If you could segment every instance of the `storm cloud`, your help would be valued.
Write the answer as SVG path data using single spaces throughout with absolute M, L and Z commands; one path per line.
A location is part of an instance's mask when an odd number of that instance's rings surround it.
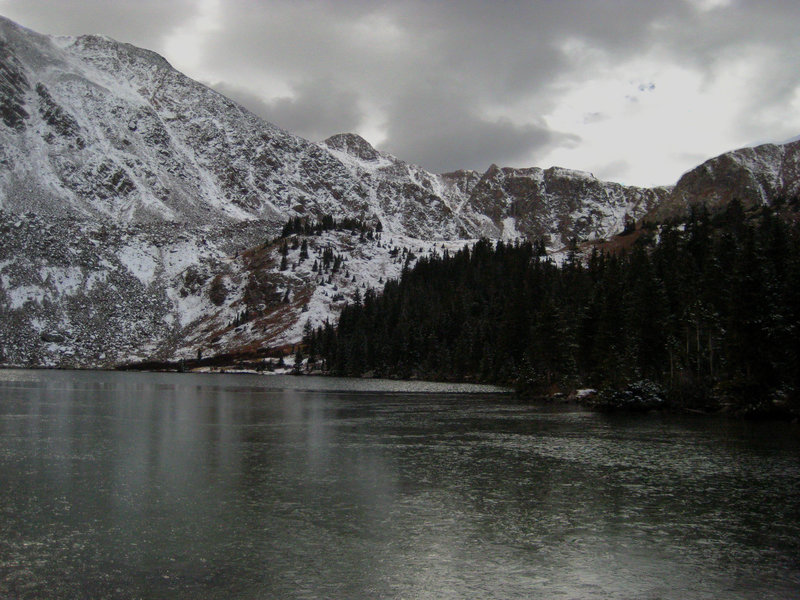
M 347 0 L 190 0 L 171 2 L 0 0 L 0 13 L 44 33 L 101 33 L 161 52 L 176 67 L 228 95 L 271 122 L 314 140 L 345 131 L 358 132 L 378 147 L 438 173 L 463 168 L 484 169 L 491 163 L 513 166 L 562 166 L 592 171 L 598 176 L 639 184 L 671 184 L 690 166 L 688 156 L 707 156 L 759 141 L 783 141 L 800 133 L 800 44 L 795 29 L 800 19 L 800 4 L 794 0 L 763 2 L 749 0 L 589 0 L 516 2 L 403 0 L 387 1 Z
M 363 115 L 358 106 L 358 94 L 353 91 L 339 88 L 332 82 L 319 79 L 298 84 L 292 87 L 290 95 L 267 99 L 244 88 L 230 85 L 224 82 L 218 82 L 213 86 L 216 90 L 244 106 L 257 115 L 289 131 L 311 140 L 321 140 L 335 133 L 355 131 L 361 122 Z

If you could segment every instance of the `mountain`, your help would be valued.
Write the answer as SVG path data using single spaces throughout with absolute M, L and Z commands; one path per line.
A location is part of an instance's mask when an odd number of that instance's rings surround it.
M 724 208 L 733 199 L 739 200 L 745 209 L 795 200 L 800 196 L 800 140 L 780 145 L 765 144 L 750 148 L 744 148 L 722 154 L 707 161 L 684 174 L 665 200 L 655 205 L 646 219 L 657 222 L 686 216 L 692 207 L 701 205 L 714 212 Z
M 598 180 L 588 173 L 557 168 L 503 168 L 435 174 L 376 149 L 356 134 L 343 133 L 314 144 L 262 120 L 228 98 L 176 71 L 161 55 L 101 36 L 55 37 L 38 34 L 0 17 L 0 347 L 0 364 L 110 366 L 130 360 L 179 358 L 296 343 L 304 327 L 337 318 L 343 303 L 379 286 L 421 257 L 456 249 L 475 238 L 544 240 L 550 249 L 559 249 L 572 241 L 606 237 L 668 202 L 681 208 L 678 192 L 695 193 L 692 187 L 642 189 Z M 307 238 L 309 259 L 300 257 L 301 235 L 278 239 L 283 225 L 292 217 L 321 220 L 326 215 L 363 224 L 360 230 L 340 226 Z M 339 258 L 340 269 L 320 265 L 331 252 Z
M 53 38 L 36 34 L 5 20 L 0 22 L 0 68 L 4 82 L 0 92 L 0 113 L 3 117 L 0 200 L 4 209 L 137 223 L 158 220 L 203 224 L 258 219 L 279 221 L 290 211 L 318 210 L 363 213 L 367 208 L 361 195 L 348 193 L 352 182 L 342 164 L 318 146 L 268 124 L 221 95 L 179 73 L 157 54 L 102 37 Z
M 387 232 L 439 239 L 555 234 L 554 245 L 587 230 L 612 231 L 618 223 L 620 210 L 637 217 L 643 209 L 640 192 L 627 193 L 622 186 L 597 182 L 587 187 L 584 175 L 555 169 L 544 177 L 540 170 L 503 170 L 503 178 L 523 185 L 497 181 L 497 167 L 461 186 L 455 177 L 436 175 L 377 150 L 355 134 L 341 134 L 317 145 L 273 126 L 223 96 L 179 73 L 157 54 L 100 36 L 52 37 L 38 34 L 0 17 L 0 149 L 0 207 L 8 211 L 131 222 L 165 221 L 204 224 L 260 219 L 276 224 L 291 216 L 331 214 L 380 220 Z M 582 221 L 572 228 L 572 212 Z
M 590 173 L 554 167 L 548 169 L 532 168 L 523 169 L 503 168 L 492 165 L 468 190 L 466 204 L 471 212 L 488 217 L 493 227 L 484 227 L 488 237 L 513 237 L 517 235 L 529 239 L 547 239 L 555 248 L 567 245 L 572 238 L 583 239 L 603 238 L 621 230 L 628 220 L 637 219 L 668 196 L 671 189 L 664 187 L 648 189 L 600 181 Z
M 208 355 L 263 347 L 290 345 L 300 340 L 306 322 L 315 327 L 336 316 L 347 301 L 381 286 L 387 278 L 394 278 L 417 257 L 442 249 L 440 244 L 378 233 L 365 236 L 348 229 L 326 231 L 308 238 L 308 259 L 302 260 L 299 236 L 272 240 L 259 220 L 229 225 L 190 225 L 159 222 L 119 225 L 33 215 L 13 215 L 0 210 L 0 363 L 25 366 L 110 367 L 133 360 L 194 358 L 199 350 Z M 286 242 L 287 267 L 281 270 L 282 243 Z M 450 251 L 462 246 L 464 241 L 445 242 Z

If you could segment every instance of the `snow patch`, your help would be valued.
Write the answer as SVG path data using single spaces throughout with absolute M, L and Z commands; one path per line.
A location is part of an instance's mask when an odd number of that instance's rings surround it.
M 9 306 L 11 310 L 15 310 L 21 308 L 28 302 L 33 302 L 37 304 L 41 304 L 45 297 L 45 293 L 41 287 L 32 285 L 25 285 L 7 291 L 9 298 Z
M 145 286 L 148 286 L 154 282 L 158 263 L 156 259 L 157 253 L 154 248 L 147 246 L 124 246 L 118 250 L 117 255 L 120 261 L 128 270 L 136 278 Z
M 59 267 L 45 266 L 40 268 L 39 273 L 43 282 L 48 283 L 55 287 L 56 295 L 73 295 L 77 293 L 81 290 L 83 283 L 83 274 L 80 268 L 76 267 Z
M 85 290 L 89 292 L 96 288 L 95 287 L 99 285 L 101 286 L 107 282 L 108 278 L 108 271 L 96 271 L 88 274 L 85 281 Z
M 502 239 L 506 241 L 512 241 L 524 237 L 516 228 L 516 219 L 513 217 L 508 217 L 503 220 L 503 224 Z
M 569 169 L 561 167 L 552 167 L 547 170 L 551 175 L 568 178 L 579 179 L 596 179 L 592 173 L 585 171 Z

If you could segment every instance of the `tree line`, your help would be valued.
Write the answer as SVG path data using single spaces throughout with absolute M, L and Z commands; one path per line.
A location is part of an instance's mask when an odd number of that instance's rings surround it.
M 280 238 L 286 238 L 292 235 L 297 234 L 308 236 L 313 235 L 319 235 L 325 231 L 348 231 L 359 232 L 372 238 L 374 233 L 379 233 L 383 230 L 380 221 L 377 221 L 375 225 L 360 219 L 348 217 L 341 219 L 337 219 L 329 214 L 324 214 L 318 220 L 307 217 L 293 217 L 289 219 L 282 229 Z
M 330 324 L 306 333 L 306 352 L 332 374 L 358 376 L 368 372 L 387 377 L 417 377 L 512 384 L 529 393 L 550 393 L 578 388 L 619 389 L 635 381 L 647 380 L 662 386 L 674 406 L 701 409 L 726 407 L 745 412 L 800 411 L 799 321 L 800 317 L 800 227 L 763 207 L 756 216 L 745 214 L 740 203 L 733 201 L 725 212 L 712 218 L 705 210 L 694 211 L 686 223 L 648 227 L 630 250 L 608 254 L 594 249 L 585 261 L 572 252 L 560 265 L 542 254 L 540 244 L 480 241 L 455 253 L 421 258 L 413 268 L 405 268 L 399 280 L 387 282 L 381 294 L 368 290 L 360 301 L 346 306 L 336 327 Z

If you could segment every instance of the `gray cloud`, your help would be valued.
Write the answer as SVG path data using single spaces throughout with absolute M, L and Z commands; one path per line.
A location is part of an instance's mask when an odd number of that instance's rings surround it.
M 0 10 L 5 16 L 42 33 L 62 35 L 103 34 L 122 42 L 127 42 L 160 52 L 163 37 L 190 17 L 195 9 L 193 0 L 139 0 L 127 2 L 99 0 L 4 0 L 0 4 Z
M 795 30 L 800 18 L 800 3 L 795 0 L 735 0 L 708 11 L 695 0 L 569 0 L 507 1 L 365 0 L 221 0 L 218 30 L 209 33 L 198 61 L 204 71 L 190 75 L 203 78 L 270 121 L 314 140 L 339 132 L 381 129 L 386 134 L 379 146 L 434 171 L 499 164 L 532 164 L 551 149 L 576 145 L 576 136 L 551 130 L 541 117 L 559 105 L 562 87 L 594 77 L 600 69 L 642 57 L 697 70 L 711 83 L 733 59 L 769 52 L 774 66 L 751 74 L 744 94 L 734 99 L 741 112 L 732 127 L 742 139 L 789 135 L 780 119 L 800 86 L 800 70 L 796 69 L 800 42 Z M 49 33 L 105 32 L 115 38 L 160 50 L 164 37 L 196 13 L 196 2 L 73 0 L 0 0 L 0 11 L 30 27 Z M 646 84 L 661 89 L 651 73 L 631 73 L 631 82 Z M 587 113 L 585 124 L 604 118 L 605 114 Z M 597 163 L 617 158 L 599 156 Z
M 759 130 L 758 117 L 767 107 L 786 105 L 800 87 L 800 71 L 796 67 L 800 49 L 800 38 L 797 34 L 797 25 L 800 21 L 800 4 L 795 0 L 774 0 L 767 3 L 756 0 L 733 0 L 730 5 L 707 11 L 695 10 L 689 19 L 673 16 L 660 22 L 652 40 L 652 46 L 660 49 L 677 62 L 691 65 L 705 73 L 706 79 L 712 80 L 719 75 L 725 62 L 733 58 L 745 58 L 760 51 L 767 51 L 774 57 L 771 66 L 752 73 L 747 98 L 743 98 L 739 127 Z
M 607 180 L 615 181 L 624 179 L 626 177 L 630 174 L 631 166 L 626 160 L 617 160 L 610 163 L 603 165 L 596 170 L 602 174 L 601 178 Z
M 319 141 L 328 137 L 334 132 L 348 132 L 356 129 L 364 116 L 358 107 L 358 95 L 353 91 L 339 89 L 330 81 L 316 80 L 296 86 L 293 96 L 273 99 L 265 99 L 247 90 L 221 82 L 211 86 L 221 93 L 238 102 L 255 114 L 280 127 L 307 139 Z
M 312 5 L 277 1 L 255 8 L 251 2 L 226 2 L 225 23 L 207 48 L 208 66 L 219 71 L 240 63 L 243 74 L 255 60 L 274 78 L 292 81 L 300 77 L 313 82 L 334 78 L 342 89 L 381 111 L 387 139 L 380 145 L 393 153 L 435 171 L 482 167 L 491 163 L 524 164 L 556 144 L 575 144 L 575 137 L 548 130 L 539 115 L 551 106 L 546 95 L 548 83 L 573 67 L 560 45 L 571 37 L 587 39 L 613 53 L 641 42 L 648 22 L 675 4 L 618 0 L 607 2 L 575 1 L 566 5 L 552 2 L 507 2 L 502 4 L 473 1 L 455 3 L 435 2 L 346 2 L 321 0 Z M 343 106 L 341 94 L 321 94 L 314 98 L 303 94 L 293 100 L 266 101 L 259 113 L 302 132 L 313 131 L 320 137 L 346 129 L 317 115 L 337 116 Z M 540 95 L 528 117 L 518 122 L 488 116 L 487 109 Z M 629 16 L 622 22 L 616 10 Z
M 418 163 L 435 172 L 443 172 L 466 168 L 481 170 L 493 163 L 511 166 L 520 166 L 520 158 L 560 143 L 577 143 L 577 138 L 551 131 L 541 123 L 516 124 L 507 119 L 490 119 L 473 110 L 468 97 L 461 96 L 451 89 L 449 93 L 434 89 L 424 90 L 410 89 L 393 103 L 388 112 L 388 139 L 384 145 L 386 149 L 396 155 Z
M 242 78 L 257 61 L 261 70 L 301 91 L 293 100 L 269 100 L 263 114 L 278 124 L 317 138 L 347 129 L 359 130 L 356 111 L 343 111 L 342 94 L 304 94 L 298 81 L 311 90 L 324 87 L 318 82 L 335 80 L 339 88 L 381 113 L 387 138 L 379 145 L 391 152 L 436 171 L 498 163 L 529 164 L 554 146 L 575 143 L 575 137 L 548 130 L 540 118 L 559 101 L 552 87 L 565 78 L 590 78 L 596 65 L 564 51 L 565 42 L 581 42 L 609 64 L 652 51 L 671 61 L 683 61 L 689 46 L 707 62 L 715 49 L 746 46 L 748 40 L 763 34 L 747 33 L 747 23 L 738 23 L 737 7 L 701 13 L 685 1 L 629 0 L 490 3 L 478 0 L 454 3 L 417 0 L 402 2 L 372 2 L 319 0 L 310 4 L 277 0 L 258 4 L 241 0 L 226 2 L 223 25 L 207 47 L 206 63 L 220 73 L 241 66 Z M 529 104 L 530 114 L 512 121 L 490 116 L 492 108 Z M 339 126 L 334 122 L 338 114 L 346 118 Z M 716 43 L 694 41 L 699 37 Z
M 415 130 L 405 127 L 390 131 L 390 137 L 385 145 L 387 150 L 400 157 L 415 157 L 414 161 L 435 172 L 445 172 L 461 169 L 485 170 L 491 163 L 507 166 L 522 166 L 521 160 L 538 150 L 543 150 L 557 143 L 568 141 L 575 143 L 579 141 L 576 137 L 552 132 L 542 127 L 527 125 L 516 125 L 506 119 L 491 121 L 475 117 L 460 120 L 461 126 L 442 126 L 435 129 Z
M 596 112 L 585 113 L 583 117 L 583 124 L 590 124 L 603 122 L 609 118 L 609 116 L 600 112 L 594 111 Z

